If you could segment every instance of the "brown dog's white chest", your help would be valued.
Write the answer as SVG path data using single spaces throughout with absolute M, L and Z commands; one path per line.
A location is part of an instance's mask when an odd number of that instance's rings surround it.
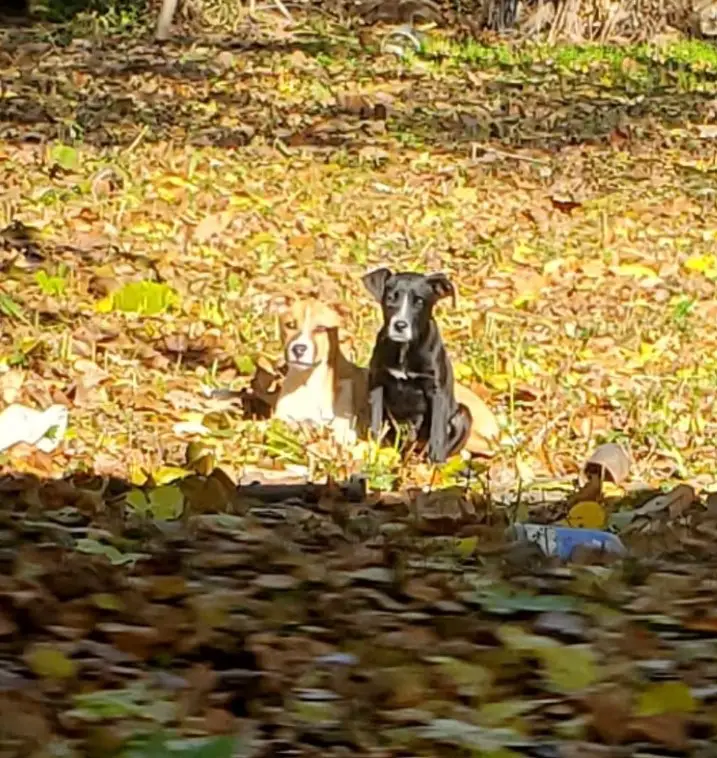
M 290 367 L 282 386 L 276 407 L 275 416 L 281 420 L 301 422 L 307 421 L 322 424 L 330 423 L 336 415 L 336 400 L 333 375 L 326 365 L 322 365 L 312 369 L 302 370 Z

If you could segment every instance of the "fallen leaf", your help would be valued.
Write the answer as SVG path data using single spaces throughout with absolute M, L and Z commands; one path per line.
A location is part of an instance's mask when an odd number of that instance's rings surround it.
M 77 669 L 76 664 L 60 650 L 48 645 L 38 644 L 31 647 L 25 654 L 25 659 L 30 669 L 39 677 L 50 679 L 67 679 L 75 676 Z
M 629 719 L 632 709 L 632 699 L 630 691 L 621 687 L 612 685 L 589 695 L 586 700 L 589 709 L 591 713 L 591 725 L 601 740 L 609 744 L 619 744 L 626 740 L 630 728 Z
M 689 687 L 681 682 L 664 682 L 651 685 L 639 697 L 635 713 L 639 716 L 654 716 L 666 713 L 690 713 L 695 710 L 696 704 Z
M 538 648 L 537 653 L 543 664 L 545 675 L 552 688 L 559 692 L 570 693 L 582 691 L 598 681 L 598 673 L 596 656 L 592 648 L 585 646 L 574 646 L 550 647 Z
M 688 746 L 687 726 L 685 716 L 680 713 L 661 713 L 663 714 L 639 718 L 634 718 L 629 722 L 630 728 L 630 733 L 634 738 L 660 744 L 677 751 L 684 751 Z
M 570 510 L 567 516 L 568 525 L 575 528 L 598 529 L 603 529 L 607 520 L 605 509 L 599 503 L 592 501 L 585 501 L 576 504 Z
M 148 507 L 154 518 L 162 520 L 167 520 L 179 518 L 183 512 L 184 506 L 184 495 L 181 488 L 176 485 L 166 485 L 149 490 Z
M 222 212 L 209 215 L 204 217 L 194 229 L 194 238 L 198 243 L 203 244 L 209 241 L 213 238 L 223 233 L 231 223 L 232 215 L 228 210 Z

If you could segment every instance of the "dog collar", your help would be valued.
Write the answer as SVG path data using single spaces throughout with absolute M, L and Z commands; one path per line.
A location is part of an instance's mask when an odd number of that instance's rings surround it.
M 412 372 L 401 369 L 393 368 L 386 368 L 387 372 L 394 378 L 405 381 L 421 378 L 431 378 L 433 375 L 426 373 Z

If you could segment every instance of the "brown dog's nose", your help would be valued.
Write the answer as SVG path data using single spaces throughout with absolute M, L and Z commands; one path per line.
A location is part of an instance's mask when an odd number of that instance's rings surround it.
M 407 321 L 403 320 L 397 320 L 393 322 L 393 327 L 398 334 L 403 333 L 407 329 L 409 325 Z
M 297 359 L 301 359 L 304 354 L 306 353 L 307 347 L 306 345 L 299 343 L 292 346 L 292 352 Z

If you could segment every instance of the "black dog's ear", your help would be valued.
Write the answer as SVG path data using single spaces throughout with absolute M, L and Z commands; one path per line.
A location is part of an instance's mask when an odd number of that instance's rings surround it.
M 437 299 L 441 299 L 450 296 L 452 300 L 453 307 L 456 307 L 456 294 L 454 286 L 452 283 L 444 273 L 436 273 L 427 276 L 426 279 L 433 291 Z
M 380 303 L 382 299 L 386 283 L 392 274 L 389 268 L 380 267 L 365 274 L 362 278 L 362 282 L 371 295 Z

